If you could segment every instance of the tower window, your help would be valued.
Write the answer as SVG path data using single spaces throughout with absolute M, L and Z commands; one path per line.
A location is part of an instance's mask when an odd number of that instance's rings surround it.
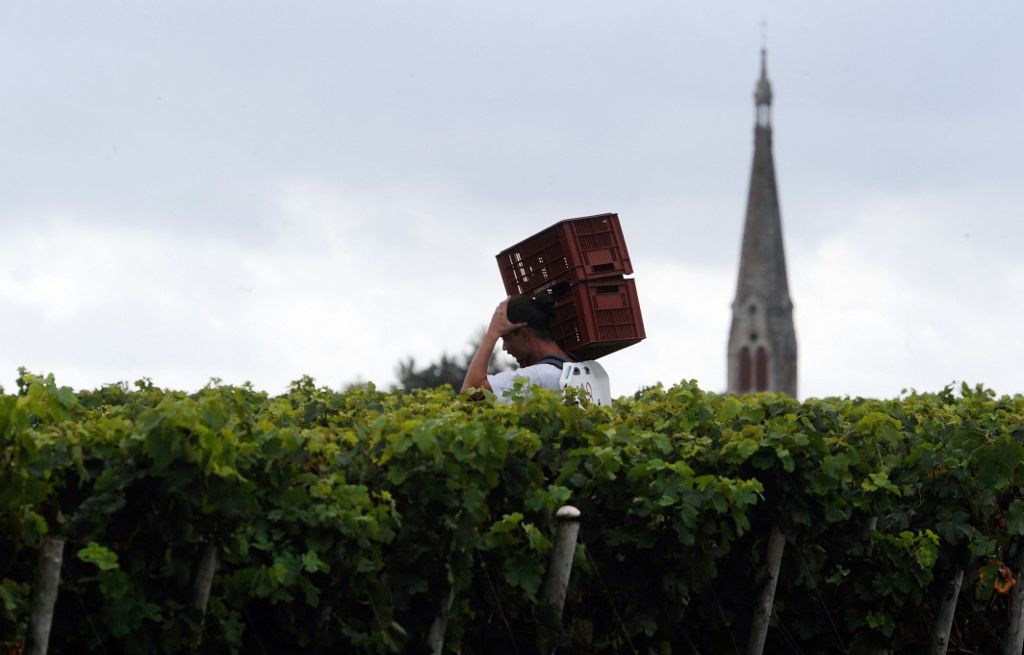
M 751 385 L 751 360 L 750 349 L 745 345 L 740 351 L 739 355 L 740 359 L 739 364 L 739 389 L 740 393 L 745 393 L 750 391 Z
M 757 309 L 756 305 L 751 304 L 753 305 L 750 305 L 748 310 L 751 315 L 755 314 L 757 310 Z
M 757 391 L 764 391 L 768 389 L 768 357 L 764 346 L 759 346 L 756 353 L 755 370 L 755 383 Z
M 751 342 L 752 342 L 756 341 L 758 337 L 758 333 L 754 332 L 752 332 L 749 337 Z

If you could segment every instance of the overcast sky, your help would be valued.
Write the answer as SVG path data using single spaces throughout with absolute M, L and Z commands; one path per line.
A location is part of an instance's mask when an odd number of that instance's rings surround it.
M 753 145 L 753 93 L 766 18 L 769 74 L 774 93 L 774 150 L 798 342 L 800 396 L 896 396 L 904 387 L 933 392 L 952 382 L 983 383 L 1001 393 L 1024 393 L 1024 129 L 1024 2 L 720 2 L 557 0 L 498 3 L 473 1 L 95 2 L 0 3 L 0 383 L 10 392 L 19 365 L 80 389 L 148 376 L 159 386 L 196 389 L 213 377 L 277 392 L 304 373 L 333 388 L 359 380 L 391 385 L 398 360 L 410 355 L 423 362 L 464 350 L 504 294 L 494 254 L 560 219 L 618 211 L 635 271 L 648 340 L 603 358 L 615 395 L 690 378 L 713 392 L 726 387 L 726 348 Z

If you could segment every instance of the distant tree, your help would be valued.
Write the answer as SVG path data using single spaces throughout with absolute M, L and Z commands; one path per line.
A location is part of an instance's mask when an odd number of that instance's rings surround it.
M 476 351 L 483 336 L 482 332 L 476 337 L 471 339 L 466 352 L 461 355 L 442 354 L 439 360 L 420 367 L 412 356 L 400 361 L 396 368 L 398 383 L 395 388 L 407 391 L 422 388 L 431 388 L 449 384 L 456 390 L 460 388 L 473 355 Z M 496 351 L 489 358 L 488 373 L 494 373 L 510 369 L 512 364 L 507 356 Z

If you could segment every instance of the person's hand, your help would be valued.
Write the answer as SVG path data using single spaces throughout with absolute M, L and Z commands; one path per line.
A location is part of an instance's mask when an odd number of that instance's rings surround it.
M 507 306 L 510 298 L 506 298 L 498 304 L 493 314 L 487 331 L 495 337 L 500 337 L 516 329 L 527 326 L 527 322 L 514 323 L 509 320 L 507 314 Z

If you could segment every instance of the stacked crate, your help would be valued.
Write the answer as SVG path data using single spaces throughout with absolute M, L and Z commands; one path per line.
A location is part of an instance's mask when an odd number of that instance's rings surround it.
M 641 341 L 645 336 L 634 280 L 624 277 L 633 271 L 617 214 L 609 213 L 561 221 L 498 254 L 497 260 L 506 292 L 510 295 L 548 293 L 556 298 L 556 309 L 552 330 L 555 341 L 577 360 L 595 359 Z

